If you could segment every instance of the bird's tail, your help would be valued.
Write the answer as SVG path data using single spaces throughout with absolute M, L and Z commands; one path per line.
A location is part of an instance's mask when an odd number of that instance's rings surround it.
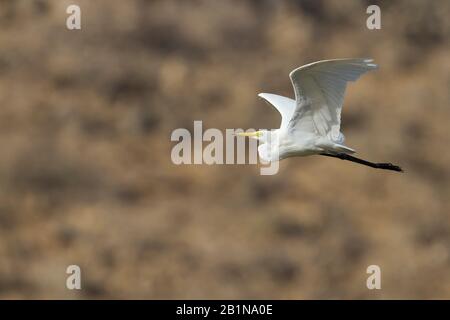
M 352 154 L 356 152 L 355 150 L 346 146 L 341 144 L 337 144 L 335 143 L 333 147 L 334 150 L 338 152 L 350 154 Z
M 344 144 L 331 140 L 327 137 L 323 137 L 322 139 L 318 139 L 316 143 L 317 146 L 321 148 L 326 152 L 333 153 L 342 153 L 351 154 L 355 153 L 355 150 L 344 145 Z

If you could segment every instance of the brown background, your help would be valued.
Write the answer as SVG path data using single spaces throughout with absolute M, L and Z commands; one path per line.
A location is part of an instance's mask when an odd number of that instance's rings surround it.
M 0 298 L 285 298 L 289 299 L 316 298 L 450 298 L 450 232 L 449 69 L 450 1 L 192 1 L 61 1 L 1 0 L 0 11 Z M 343 113 L 343 127 L 347 145 L 357 150 L 359 156 L 376 161 L 391 161 L 405 167 L 405 174 L 377 170 L 319 156 L 282 160 L 277 176 L 259 176 L 259 166 L 174 166 L 170 158 L 172 129 L 183 127 L 192 130 L 194 120 L 203 120 L 204 128 L 273 128 L 279 124 L 279 115 L 255 96 L 259 92 L 271 92 L 293 97 L 288 73 L 296 67 L 316 60 L 347 57 L 372 57 L 381 67 L 348 88 Z M 66 6 L 75 3 L 82 7 L 82 31 L 68 31 L 65 26 Z M 366 28 L 366 7 L 377 2 L 382 10 L 382 30 L 372 32 Z M 82 269 L 82 291 L 66 290 L 66 266 L 77 263 Z M 366 289 L 366 268 L 373 263 L 382 268 L 382 291 Z

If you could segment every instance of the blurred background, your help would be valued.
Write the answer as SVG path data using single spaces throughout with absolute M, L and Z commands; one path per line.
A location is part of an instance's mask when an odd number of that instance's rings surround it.
M 272 1 L 212 1 L 0 0 L 0 298 L 77 299 L 81 298 L 202 299 L 336 299 L 450 298 L 450 138 L 448 122 L 450 118 L 449 1 L 402 0 L 388 1 Z M 261 91 L 293 96 L 288 74 L 294 68 L 316 60 L 346 57 L 373 57 L 380 67 L 348 87 L 343 113 L 343 128 L 347 145 L 357 150 L 359 156 L 374 161 L 398 163 L 407 171 L 403 174 L 377 170 L 336 159 L 319 157 L 293 158 L 282 161 L 277 176 L 260 176 L 258 165 L 173 165 L 170 159 L 172 130 L 179 128 L 193 129 L 193 120 L 202 120 L 205 128 L 273 128 L 279 126 L 279 115 L 256 96 Z M 81 266 L 82 290 L 66 290 L 66 267 L 72 264 Z M 66 8 L 71 4 L 80 5 L 82 30 L 66 30 Z M 371 4 L 380 5 L 382 30 L 366 29 L 366 7 Z M 366 268 L 373 264 L 381 266 L 381 290 L 366 289 Z

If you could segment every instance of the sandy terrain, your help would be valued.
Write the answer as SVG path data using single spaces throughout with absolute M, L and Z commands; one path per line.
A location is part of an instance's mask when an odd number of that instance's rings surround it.
M 1 0 L 0 5 L 0 281 L 0 298 L 140 298 L 222 298 L 329 299 L 450 298 L 450 135 L 449 130 L 450 108 L 449 1 L 211 1 Z M 361 158 L 398 163 L 407 171 L 401 175 L 318 156 L 283 160 L 278 175 L 261 176 L 256 165 L 174 165 L 170 160 L 172 130 L 182 127 L 192 130 L 194 120 L 202 120 L 204 128 L 273 128 L 279 124 L 279 116 L 255 95 L 261 91 L 293 96 L 288 74 L 293 68 L 317 60 L 344 57 L 372 57 L 381 67 L 348 87 L 343 113 L 343 128 L 348 146 L 356 149 Z M 82 9 L 82 30 L 72 31 L 65 29 L 67 5 L 77 3 Z M 82 291 L 66 290 L 66 266 L 78 264 L 82 271 Z M 382 30 L 366 29 L 366 6 L 377 2 L 382 11 Z M 366 266 L 378 264 L 382 271 L 382 290 L 366 289 Z

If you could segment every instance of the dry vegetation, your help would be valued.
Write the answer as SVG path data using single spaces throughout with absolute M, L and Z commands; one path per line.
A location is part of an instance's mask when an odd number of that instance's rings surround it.
M 0 0 L 0 298 L 402 298 L 450 298 L 450 142 L 449 1 L 123 1 Z M 257 166 L 175 166 L 170 162 L 171 130 L 180 127 L 192 128 L 194 120 L 204 120 L 204 127 L 229 128 L 270 128 L 278 125 L 279 116 L 255 96 L 260 91 L 293 96 L 287 73 L 295 67 L 316 60 L 340 57 L 373 57 L 381 66 L 348 89 L 342 120 L 348 144 L 369 160 L 398 162 L 405 168 L 406 174 L 379 171 L 332 159 L 316 157 L 283 160 L 278 176 L 260 176 Z M 65 289 L 65 269 L 70 263 L 82 266 L 83 290 L 74 293 Z M 77 2 L 82 7 L 82 31 L 65 30 L 66 6 Z M 375 2 L 382 7 L 382 30 L 370 31 L 365 28 L 366 6 Z M 366 290 L 366 266 L 377 263 L 382 269 L 382 291 Z

